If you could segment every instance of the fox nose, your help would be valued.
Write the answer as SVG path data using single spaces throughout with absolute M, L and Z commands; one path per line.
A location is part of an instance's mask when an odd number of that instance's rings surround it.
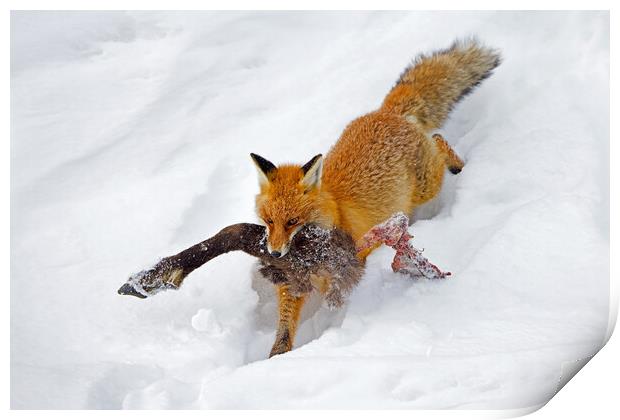
M 273 251 L 270 253 L 272 257 L 278 258 L 282 256 L 282 253 L 279 251 Z

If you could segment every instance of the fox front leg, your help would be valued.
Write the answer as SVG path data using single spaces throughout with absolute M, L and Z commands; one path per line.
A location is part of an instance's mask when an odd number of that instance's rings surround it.
M 305 295 L 300 296 L 296 296 L 290 293 L 288 285 L 278 285 L 277 288 L 279 312 L 279 318 L 275 342 L 274 343 L 269 356 L 270 357 L 290 351 L 292 347 L 298 324 L 301 310 L 305 301 Z

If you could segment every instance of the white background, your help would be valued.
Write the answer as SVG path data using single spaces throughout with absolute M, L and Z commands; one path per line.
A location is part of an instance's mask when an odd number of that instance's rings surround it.
M 569 388 L 567 388 L 563 391 L 561 392 L 565 392 L 569 390 Z M 599 357 L 601 356 L 600 354 Z M 569 386 L 570 388 L 570 383 Z M 560 396 L 561 398 L 561 393 Z M 596 362 L 596 359 L 595 360 Z M 587 367 L 586 368 L 587 370 Z

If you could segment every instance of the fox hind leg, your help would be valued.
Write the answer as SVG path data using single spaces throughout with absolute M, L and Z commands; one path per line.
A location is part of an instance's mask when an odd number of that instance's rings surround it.
M 443 137 L 439 134 L 433 134 L 432 138 L 435 140 L 437 146 L 446 159 L 446 164 L 448 168 L 452 174 L 456 174 L 460 173 L 464 166 L 464 163 Z
M 292 349 L 293 343 L 299 320 L 300 313 L 307 296 L 295 296 L 290 293 L 288 285 L 277 285 L 277 289 L 279 312 L 279 319 L 275 342 L 270 353 L 270 357 L 290 351 Z
M 411 209 L 415 212 L 417 207 L 431 200 L 436 197 L 442 187 L 444 175 L 446 167 L 455 166 L 455 171 L 462 162 L 456 155 L 445 140 L 439 135 L 433 135 L 430 139 L 426 137 L 424 142 L 422 142 L 417 158 L 419 163 L 414 166 L 413 175 L 414 183 L 413 181 L 411 196 Z M 413 213 L 407 209 L 406 213 L 413 219 Z

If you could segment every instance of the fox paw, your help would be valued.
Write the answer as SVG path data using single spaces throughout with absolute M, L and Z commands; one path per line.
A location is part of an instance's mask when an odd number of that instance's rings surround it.
M 288 331 L 284 331 L 283 333 L 279 333 L 273 346 L 270 352 L 269 358 L 281 354 L 288 352 L 292 349 L 292 343 L 290 339 L 290 335 Z

